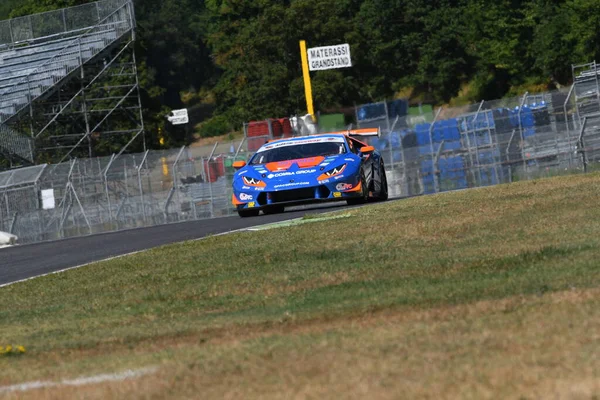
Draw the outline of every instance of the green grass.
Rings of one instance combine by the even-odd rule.
[[[29,380],[76,376],[80,371],[101,372],[166,363],[193,388],[205,381],[192,371],[214,365],[209,375],[218,381],[235,375],[240,359],[297,372],[301,382],[320,382],[320,374],[297,370],[283,360],[305,356],[307,365],[317,366],[321,361],[311,356],[322,350],[344,366],[345,354],[353,354],[357,360],[366,357],[359,348],[373,348],[367,359],[374,363],[392,345],[381,337],[410,341],[418,332],[448,347],[415,345],[421,352],[433,349],[441,355],[453,353],[460,341],[443,337],[444,329],[458,336],[469,318],[479,330],[496,324],[509,334],[524,328],[511,311],[492,321],[486,313],[468,317],[450,311],[449,327],[432,316],[443,310],[469,310],[484,301],[495,314],[511,299],[528,298],[539,308],[525,308],[534,314],[544,307],[548,316],[558,312],[556,306],[538,299],[558,293],[574,291],[584,293],[600,286],[600,209],[598,201],[600,174],[554,178],[380,204],[364,209],[343,210],[347,217],[255,232],[245,232],[169,246],[0,289],[0,345],[25,345],[27,355],[0,359],[0,385]],[[413,331],[400,325],[389,326],[379,317],[366,329],[361,323],[380,314],[395,319],[411,314]],[[321,396],[331,395],[341,382],[331,376]],[[267,378],[266,370],[261,378],[247,373],[242,362],[243,379]],[[216,389],[232,387],[216,384],[214,395],[221,398],[225,392]],[[335,343],[325,351],[318,346],[322,341]],[[175,397],[188,395],[184,389],[170,393]],[[507,361],[510,353],[498,353],[499,360]],[[266,395],[267,383],[254,394]],[[407,359],[419,356],[405,349]],[[478,340],[474,332],[468,330],[470,340]],[[457,377],[437,371],[443,378]],[[381,398],[388,392],[378,387]],[[275,347],[277,356],[267,356]],[[218,363],[212,354],[221,354]],[[366,376],[377,369],[363,371]],[[478,357],[468,352],[471,361]]]

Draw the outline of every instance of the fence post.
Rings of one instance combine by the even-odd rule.
[[[234,161],[235,161],[241,149],[247,138],[245,137],[244,137],[237,148],[237,149],[234,156]]]
[[[14,227],[15,227],[18,216],[18,212],[15,212],[12,219],[9,230],[9,233],[14,234]]]
[[[88,219],[84,209],[80,201],[76,191],[73,185],[70,182],[70,186],[72,193],[72,194],[75,198],[86,223],[88,227],[89,233],[91,234],[93,233],[91,225]],[[73,215],[72,214],[73,220],[75,220],[75,216]]]
[[[178,188],[177,177],[177,166],[182,155],[184,150],[185,150],[186,146],[182,146],[173,164],[172,171],[173,189],[176,190],[179,207],[181,207],[181,199]],[[177,218],[179,221],[180,217],[180,210],[177,210]]]
[[[573,160],[572,141],[570,133],[570,122],[568,117],[567,108],[570,99],[575,87],[575,83],[573,83],[569,91],[566,99],[563,105],[563,109],[565,121],[566,133],[567,133],[569,160],[569,169],[572,168]]]
[[[394,160],[392,144],[391,139],[391,133],[394,131],[397,124],[399,120],[399,116],[397,116],[392,125],[389,129],[388,136],[390,148],[390,166],[393,171],[394,167]],[[400,143],[402,139],[401,135],[400,134]]]
[[[500,180],[501,175],[503,178],[502,161],[499,146],[497,146],[497,142],[493,141],[495,136],[492,135],[492,130],[490,127],[490,115],[491,111],[487,112],[486,110],[485,114],[486,122],[490,144],[492,151],[492,156],[494,163],[494,172],[496,179],[497,184],[501,183]],[[500,175],[498,172],[498,161],[500,164]],[[498,159],[496,156],[496,150],[498,150]]]
[[[434,117],[434,119],[431,124],[429,129],[430,147],[432,158],[433,156],[434,151],[433,138],[432,133],[436,122],[437,122],[439,115],[441,114],[442,108],[440,107]]]
[[[578,144],[579,150],[582,155],[582,159],[584,171],[584,173],[588,173],[587,169],[588,161],[587,159],[585,146],[584,139],[585,131],[587,123],[587,117],[584,117],[578,141]]]
[[[522,127],[521,113],[524,105],[529,94],[528,92],[525,92],[520,104],[518,113],[518,117],[520,136],[521,141],[520,146],[523,163],[524,171],[527,175],[528,176],[527,160],[525,158],[525,154],[523,153],[525,141],[524,140],[523,125]]]
[[[510,148],[512,144],[512,142],[516,133],[516,129],[513,129],[512,133],[507,146],[506,151],[506,158],[508,163],[509,171],[509,182],[512,183],[512,162],[510,158]]]
[[[389,111],[388,106],[388,105],[386,98],[383,103],[384,103],[385,112],[386,114],[386,118],[387,128],[388,132],[391,132],[390,125]]]
[[[445,142],[443,139],[438,150],[435,157],[433,165],[434,179],[435,190],[437,194],[441,191],[440,186],[440,179],[439,162],[439,158],[443,149]]]
[[[575,83],[573,83],[569,91],[566,99],[563,105],[563,110],[565,121],[567,132],[569,132],[570,131],[569,122],[567,111],[567,106],[568,104],[575,87]]]
[[[600,105],[600,83],[598,77],[597,65],[595,59],[593,63],[593,68],[594,76],[596,84],[596,95],[599,107]]]
[[[142,215],[144,220],[144,224],[146,221],[146,208],[144,196],[143,187],[141,179],[141,170],[146,160],[150,150],[146,150],[143,157],[141,162],[137,168],[138,185],[140,192],[140,199],[142,206]]]
[[[435,176],[433,169],[434,169],[434,147],[433,134],[433,130],[438,119],[440,114],[441,114],[442,108],[438,108],[438,109],[433,121],[432,122],[429,129],[430,149],[431,154],[432,168],[432,173]],[[423,190],[425,190],[425,187],[424,182],[420,182],[422,183]],[[435,182],[434,185],[435,187]]]
[[[168,208],[171,202],[175,189],[173,186],[169,192],[167,199],[165,203],[164,211],[164,215],[165,223],[168,223]]]
[[[482,101],[479,105],[479,106],[472,121],[474,127],[473,131],[474,135],[475,146],[475,153],[477,164],[477,173],[479,180],[479,184],[476,186],[482,186],[481,168],[479,154],[479,147],[477,135],[476,123],[479,116],[479,114],[483,107],[485,101]]]
[[[216,150],[218,143],[219,142],[216,142],[212,150],[208,160],[208,176],[209,188],[211,207],[211,217],[215,218],[214,217],[214,197],[211,179],[210,170],[210,164]],[[269,122],[269,126],[270,128],[270,124]]]
[[[103,177],[104,179],[108,210],[109,214],[109,222],[113,223],[112,222],[112,209],[109,189],[107,175],[110,168],[115,158],[115,154],[113,153],[109,162],[103,173]]]

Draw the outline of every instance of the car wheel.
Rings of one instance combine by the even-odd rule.
[[[384,201],[388,200],[389,195],[388,194],[388,187],[387,178],[385,170],[384,165],[385,164],[381,163],[380,168],[381,173],[380,178],[380,189],[376,197],[378,201]]]
[[[350,205],[355,205],[364,204],[368,201],[369,195],[369,189],[366,180],[364,176],[364,172],[361,171],[361,183],[362,193],[361,197],[359,197],[347,199],[347,204]]]
[[[260,210],[256,209],[238,209],[238,213],[240,217],[244,218],[249,217],[255,217],[259,215]]]
[[[279,214],[284,212],[285,211],[285,207],[280,205],[276,205],[274,206],[270,206],[264,209],[263,212],[266,215]]]

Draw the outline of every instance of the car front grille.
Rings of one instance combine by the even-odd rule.
[[[271,192],[271,198],[273,203],[289,202],[307,200],[315,198],[315,187],[305,188],[287,190],[276,192]]]

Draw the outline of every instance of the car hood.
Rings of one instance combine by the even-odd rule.
[[[354,155],[344,154],[343,155],[327,157],[316,157],[293,160],[256,165],[249,165],[236,173],[236,179],[245,176],[251,177],[262,180],[268,183],[285,180],[305,178],[307,179],[319,176],[324,171],[330,169],[345,163],[360,163],[360,159]]]

